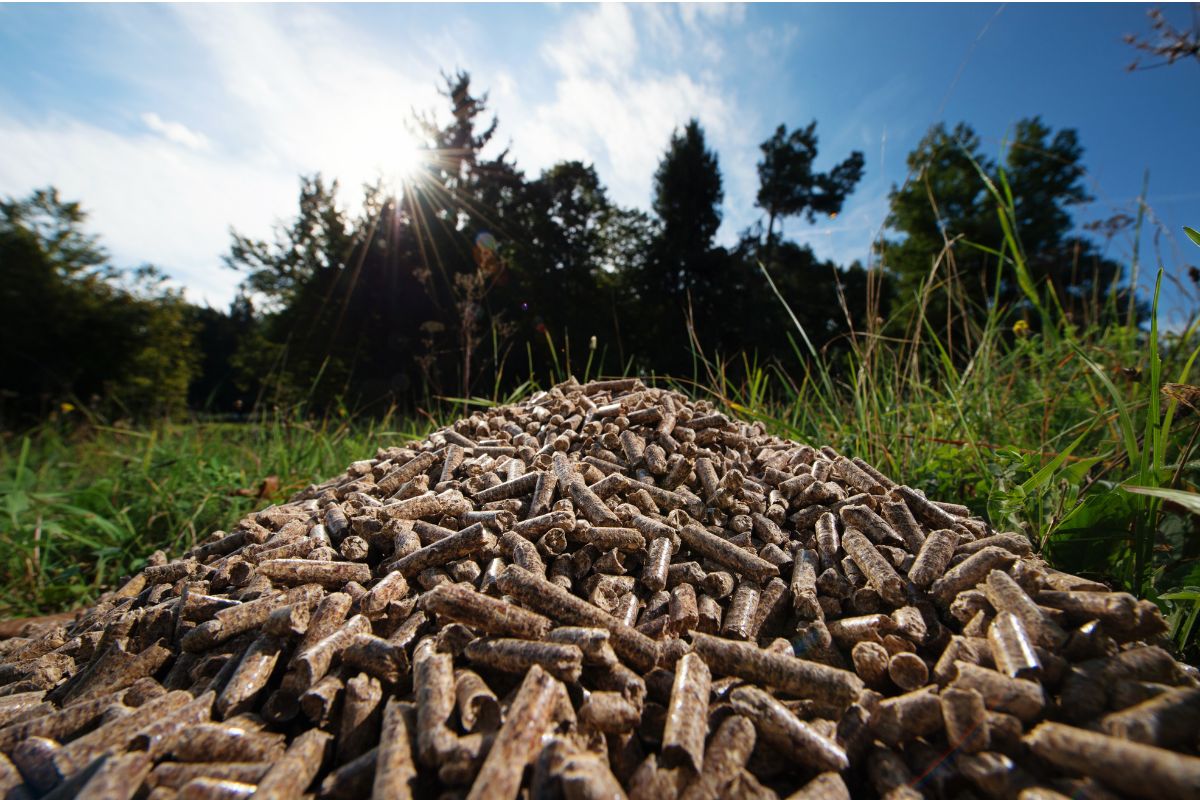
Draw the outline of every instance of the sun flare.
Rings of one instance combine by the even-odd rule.
[[[417,178],[422,170],[428,163],[428,151],[422,147],[420,142],[415,136],[403,135],[396,138],[388,147],[388,152],[380,158],[382,168],[387,181],[395,188],[402,188],[412,184]]]

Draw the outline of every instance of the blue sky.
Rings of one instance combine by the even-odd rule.
[[[91,209],[93,225],[120,264],[158,263],[198,301],[227,304],[239,276],[220,265],[230,228],[261,236],[295,211],[299,174],[319,171],[341,179],[349,203],[361,182],[392,174],[405,159],[409,109],[441,109],[439,70],[468,69],[500,118],[500,136],[529,174],[567,157],[593,162],[614,199],[626,205],[649,206],[652,173],[673,129],[696,115],[719,155],[726,191],[721,239],[728,242],[760,216],[753,204],[759,143],[781,122],[793,127],[817,118],[823,167],[859,148],[866,156],[866,176],[839,218],[813,226],[789,220],[785,234],[842,263],[866,259],[886,214],[888,190],[906,178],[905,157],[932,122],[970,122],[994,156],[1017,119],[1039,113],[1049,125],[1079,130],[1095,202],[1076,210],[1079,223],[1133,210],[1144,170],[1150,170],[1151,247],[1184,286],[1184,269],[1200,255],[1179,233],[1184,223],[1200,227],[1200,170],[1195,143],[1200,126],[1200,64],[1193,62],[1132,74],[1124,69],[1136,54],[1120,40],[1125,33],[1147,33],[1146,4],[819,5],[308,5],[302,6],[0,5],[0,195],[19,196],[50,183]],[[1189,24],[1189,8],[1175,5],[1166,14],[1180,28]],[[1189,302],[1171,283],[1171,309]],[[1130,240],[1112,244],[1117,257],[1129,253]]]

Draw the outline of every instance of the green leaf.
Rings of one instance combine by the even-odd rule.
[[[1091,431],[1090,426],[1066,448],[1020,486],[1021,490],[1026,493],[1033,491],[1039,488],[1051,479],[1053,475],[1070,455],[1075,448],[1080,444]]]
[[[1156,497],[1182,506],[1195,514],[1200,514],[1200,493],[1151,487],[1124,485],[1120,487],[1128,492]]]
[[[1117,409],[1119,426],[1124,442],[1127,457],[1131,468],[1137,467],[1139,461],[1139,449],[1133,423],[1133,418],[1125,401],[1120,392],[1108,377],[1100,366],[1089,359],[1080,348],[1073,344],[1072,348],[1085,364],[1096,376],[1111,396]]]
[[[1196,245],[1200,246],[1200,232],[1188,226],[1184,226],[1184,232]]]

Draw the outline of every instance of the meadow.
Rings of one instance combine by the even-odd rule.
[[[1023,531],[1051,564],[1159,602],[1171,622],[1171,635],[1188,659],[1198,660],[1200,581],[1198,417],[1200,391],[1190,387],[1200,343],[1196,322],[1171,332],[1158,329],[1157,313],[1163,278],[1159,273],[1147,323],[1138,324],[1113,293],[1082,309],[1064,309],[1052,293],[1027,289],[1026,302],[1012,309],[995,305],[980,316],[955,316],[955,326],[930,315],[931,298],[959,293],[953,269],[934,270],[921,291],[866,331],[856,331],[848,349],[835,359],[812,347],[801,324],[780,332],[793,345],[794,361],[759,363],[751,354],[705,354],[702,332],[692,330],[694,370],[690,376],[642,376],[645,381],[716,401],[732,415],[762,421],[771,432],[863,457],[887,473],[939,499],[967,504],[998,529]],[[340,415],[314,418],[302,404],[238,422],[186,418],[140,426],[106,423],[68,405],[35,429],[5,435],[0,447],[0,619],[79,607],[139,568],[155,549],[177,554],[214,530],[375,453],[376,448],[419,437],[476,406],[512,401],[567,377],[573,366],[554,358],[550,374],[530,374],[517,390],[504,396],[444,399],[413,417]],[[1011,236],[1001,256],[1020,282],[1025,269],[1017,240]],[[580,381],[593,377],[591,362],[573,369]],[[551,357],[559,348],[547,337]]]

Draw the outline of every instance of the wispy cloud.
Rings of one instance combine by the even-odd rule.
[[[646,208],[651,202],[653,174],[674,130],[697,116],[720,155],[726,195],[721,241],[729,242],[758,215],[754,206],[757,119],[739,91],[725,43],[745,20],[742,6],[612,6],[563,7],[546,27],[532,59],[514,62],[488,52],[487,31],[443,16],[399,47],[344,8],[305,6],[176,6],[152,11],[128,6],[106,17],[118,20],[113,39],[139,56],[117,59],[112,48],[94,53],[134,107],[103,122],[89,117],[0,115],[0,192],[17,195],[51,182],[93,211],[92,222],[120,263],[155,262],[188,288],[192,299],[223,305],[232,295],[239,276],[219,264],[232,227],[252,236],[269,236],[273,224],[294,214],[298,175],[319,171],[342,182],[346,203],[356,202],[359,184],[389,178],[412,143],[406,132],[413,111],[442,110],[440,69],[470,67],[478,90],[488,90],[501,120],[500,137],[526,171],[534,173],[566,158],[593,162],[616,202]],[[133,66],[164,55],[161,41],[173,41],[189,55],[179,84],[152,78]],[[177,90],[182,85],[194,86],[204,98]],[[121,126],[121,117],[141,125]]]
[[[176,143],[193,150],[206,150],[211,146],[208,138],[201,133],[195,132],[182,123],[164,120],[156,112],[146,112],[141,115],[141,119],[150,130],[159,134],[169,141]]]
[[[616,202],[646,208],[651,200],[653,175],[674,131],[694,116],[700,120],[711,146],[728,155],[721,165],[726,187],[726,207],[739,210],[727,215],[721,238],[731,242],[736,228],[744,226],[752,215],[755,180],[753,145],[748,133],[753,114],[739,103],[736,88],[721,80],[711,67],[723,58],[719,41],[728,26],[741,24],[741,7],[667,6],[632,7],[613,4],[580,11],[569,17],[541,51],[544,62],[554,71],[550,97],[538,101],[526,99],[513,134],[515,153],[524,166],[541,169],[559,160],[577,158],[593,162]],[[675,56],[690,54],[670,70],[654,66],[662,47]]]

